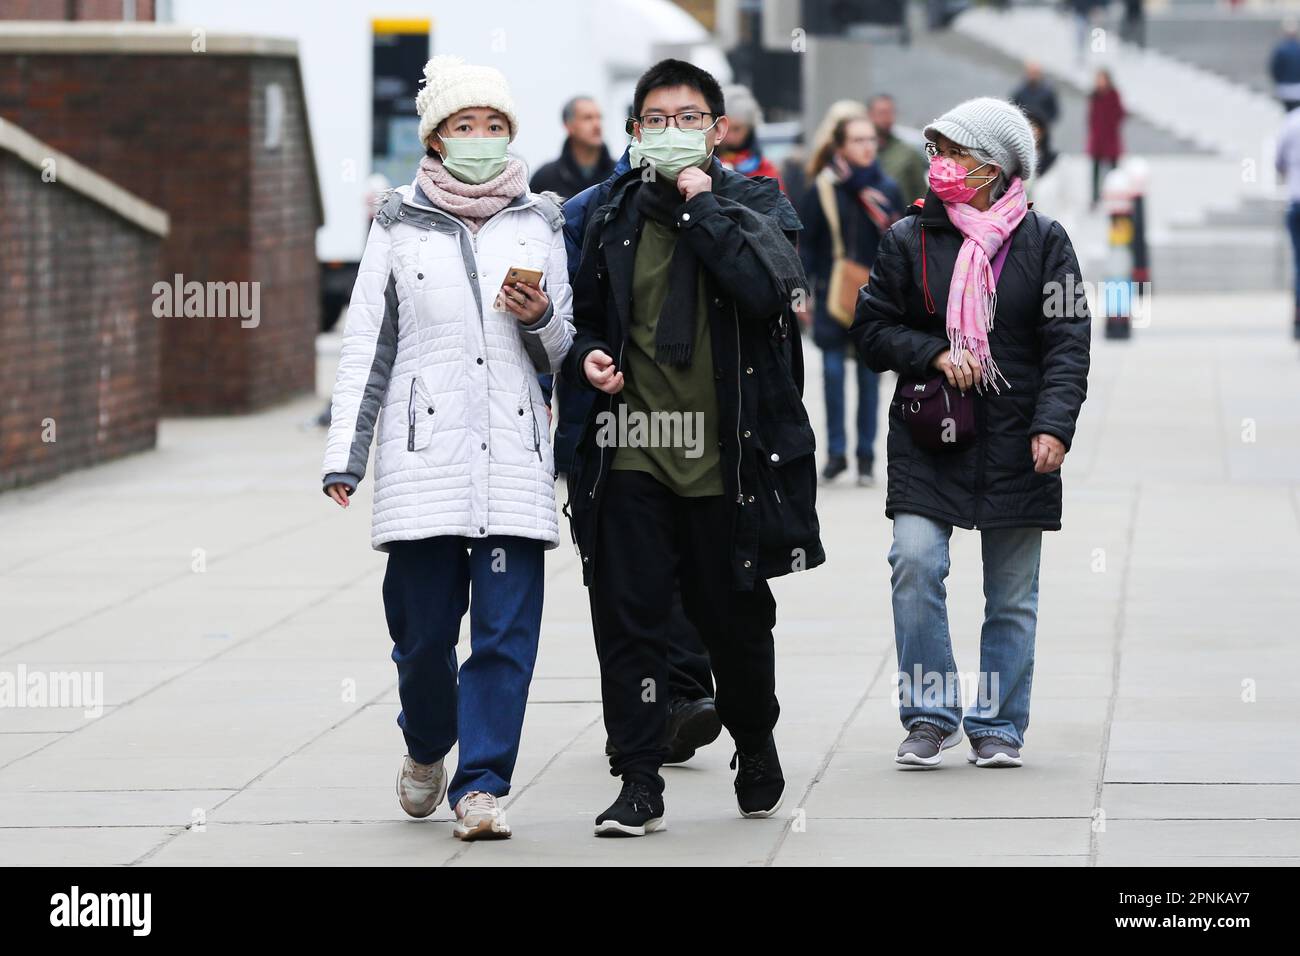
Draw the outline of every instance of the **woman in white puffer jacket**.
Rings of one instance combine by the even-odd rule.
[[[344,508],[365,473],[372,439],[376,436],[372,546],[389,554],[382,591],[403,708],[398,718],[408,750],[396,785],[401,806],[414,817],[431,815],[449,788],[443,757],[459,742],[458,767],[449,795],[460,839],[508,837],[511,833],[497,799],[509,792],[540,629],[544,575],[543,552],[559,544],[549,417],[537,376],[558,369],[572,341],[571,297],[559,206],[549,197],[529,193],[523,164],[506,153],[518,127],[512,98],[500,71],[465,64],[455,56],[430,59],[416,101],[426,152],[414,182],[387,195],[371,229],[350,304],[334,392],[323,476],[324,491]],[[456,641],[466,609],[471,614],[471,655],[457,674]],[[504,282],[515,266],[542,272],[540,287]]]

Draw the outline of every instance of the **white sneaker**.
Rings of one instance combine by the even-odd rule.
[[[420,764],[407,755],[404,760],[397,782],[397,794],[403,810],[412,817],[423,818],[432,814],[444,797],[448,786],[448,780],[442,759],[432,764]]]
[[[454,836],[459,839],[469,841],[480,839],[508,839],[511,835],[511,830],[506,820],[505,814],[498,804],[497,799],[494,795],[479,791],[470,791],[461,798],[456,805],[454,810],[457,820],[454,829]]]

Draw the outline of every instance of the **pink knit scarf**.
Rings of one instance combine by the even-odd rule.
[[[465,221],[473,233],[477,233],[482,224],[527,190],[527,182],[523,163],[517,158],[510,158],[505,168],[498,176],[481,184],[470,184],[458,180],[447,171],[440,159],[426,155],[421,160],[415,181],[429,200],[438,208]]]
[[[989,335],[997,309],[996,279],[991,261],[1027,212],[1027,202],[1022,180],[1018,177],[1012,179],[1006,192],[986,211],[980,211],[965,203],[945,203],[948,219],[965,236],[956,260],[948,295],[946,323],[953,363],[961,363],[968,349],[979,364],[983,380],[999,392],[997,378],[1009,385],[990,353]]]

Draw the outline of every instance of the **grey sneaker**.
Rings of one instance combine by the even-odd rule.
[[[421,818],[429,816],[441,802],[447,791],[448,779],[442,759],[432,764],[420,764],[407,755],[404,760],[397,782],[397,794],[403,810],[412,817]]]
[[[896,758],[896,763],[906,766],[927,767],[934,767],[939,765],[942,759],[942,751],[958,744],[962,735],[959,727],[946,736],[942,728],[930,722],[921,722],[913,725],[905,739],[900,746]]]
[[[1022,759],[1019,749],[1009,742],[994,736],[983,736],[970,739],[971,747],[967,760],[980,768],[1015,767],[1022,767]]]

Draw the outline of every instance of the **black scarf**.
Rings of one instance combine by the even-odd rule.
[[[682,241],[678,238],[669,268],[667,293],[658,319],[655,336],[656,362],[688,369],[692,363],[697,317],[696,310],[699,267],[698,258],[688,242]],[[684,201],[673,180],[657,178],[641,184],[634,196],[635,209],[643,217],[665,225],[676,231]]]
[[[717,202],[739,225],[745,240],[765,266],[770,278],[788,302],[796,290],[808,288],[797,252],[775,217],[758,212],[743,203],[722,194],[725,190],[723,167],[715,161],[708,168]],[[677,241],[669,270],[669,286],[656,328],[656,362],[690,368],[696,331],[696,306],[700,261],[688,242]],[[684,203],[674,181],[655,179],[637,185],[632,204],[637,214],[677,229]]]

